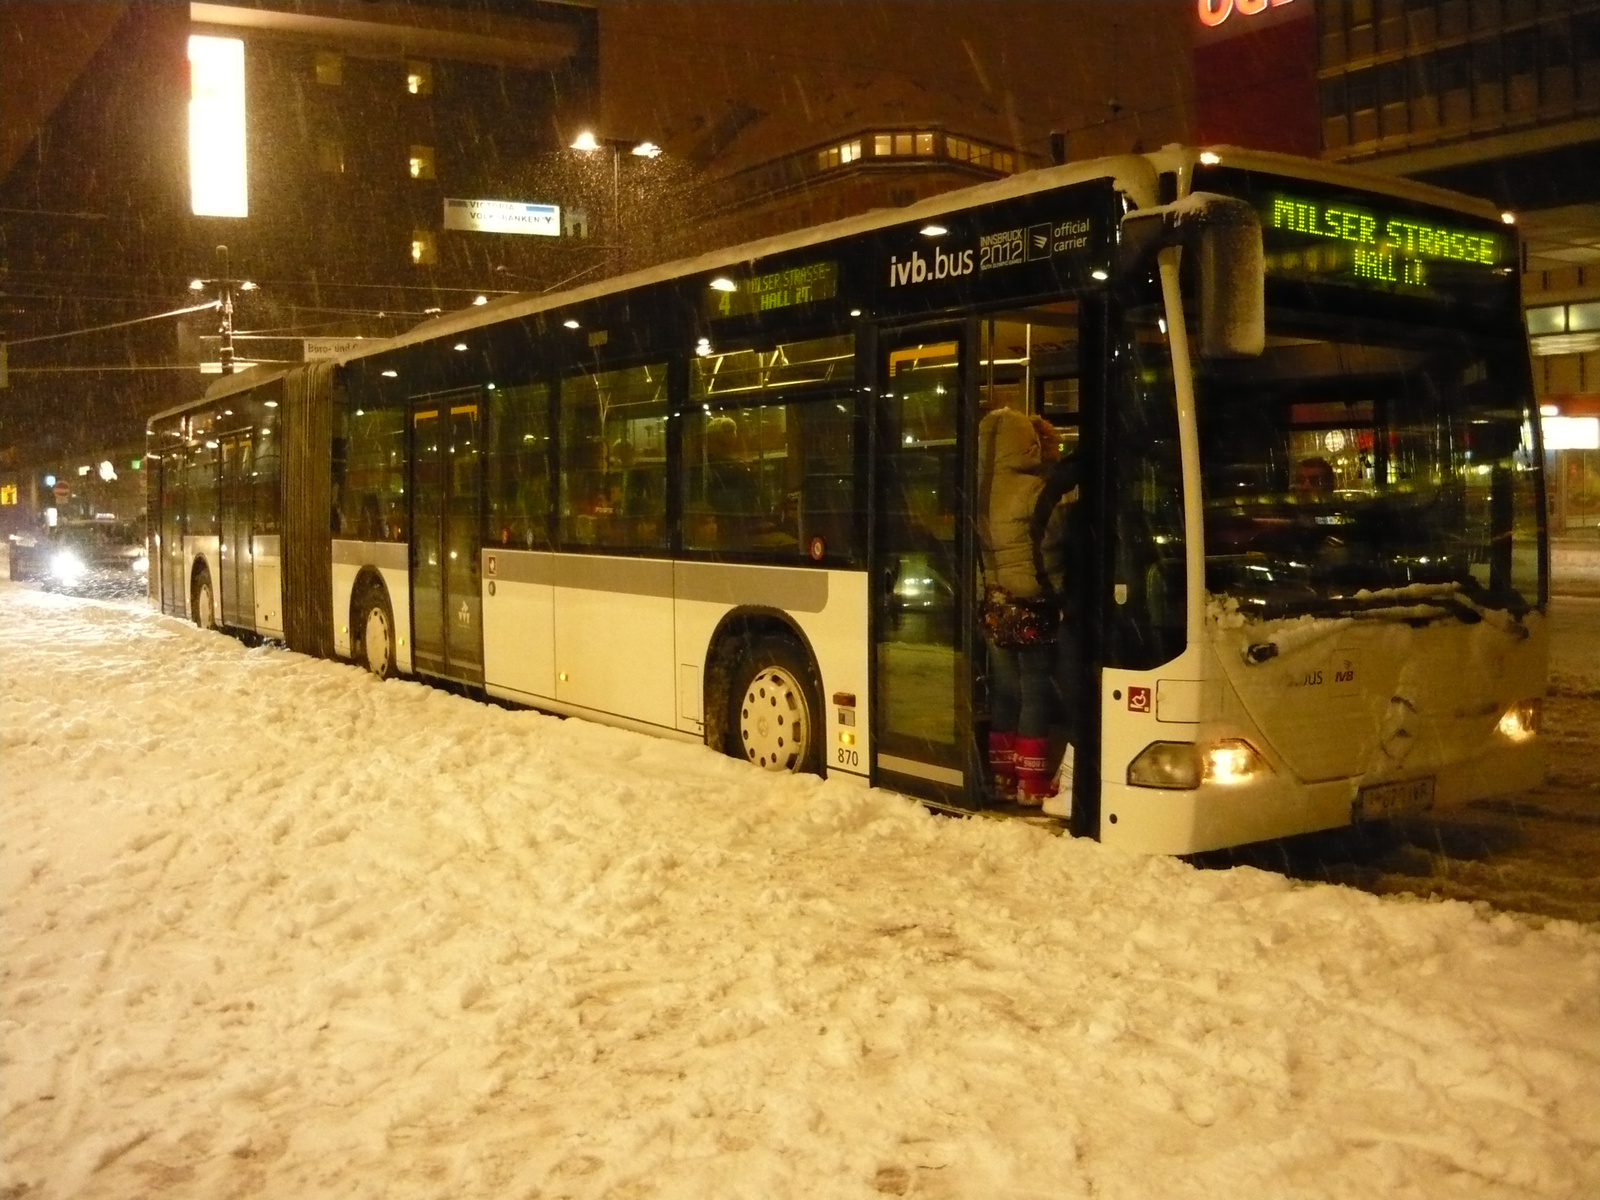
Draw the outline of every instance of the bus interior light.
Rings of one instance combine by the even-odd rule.
[[[563,326],[568,329],[575,330],[580,328],[580,322],[572,317],[563,322]]]
[[[1174,790],[1192,790],[1199,787],[1202,777],[1202,766],[1198,749],[1193,743],[1165,741],[1158,741],[1147,745],[1130,763],[1126,774],[1129,785]]]
[[[1200,154],[1199,159],[1202,164],[1209,165],[1218,165],[1221,161],[1220,156],[1214,152],[1210,151],[1205,151]]]
[[[1498,723],[1497,730],[1503,736],[1514,742],[1524,742],[1539,732],[1542,722],[1542,701],[1539,697],[1518,702],[1507,710]]]
[[[709,286],[714,290],[725,292],[733,292],[738,290],[738,286],[735,282],[728,278],[719,276],[710,281]]]
[[[948,229],[945,227],[936,223],[930,223],[922,228],[919,232],[924,236],[934,238],[943,236],[948,233]]]
[[[1091,278],[1097,281],[1103,282],[1109,279],[1109,274],[1104,268],[1096,268],[1091,271]]]
[[[1517,220],[1516,213],[1509,211],[1503,211],[1500,215],[1501,221],[1507,225],[1515,225]]]

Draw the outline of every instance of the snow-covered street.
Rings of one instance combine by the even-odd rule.
[[[995,1198],[1512,1198],[1600,1196],[1600,927],[1489,909],[1120,854],[1018,824],[940,818],[901,798],[810,778],[771,778],[704,749],[488,705],[198,630],[135,606],[71,600],[0,582],[0,932],[3,936],[0,1198],[321,1198]],[[1557,684],[1600,696],[1600,669],[1566,660]]]

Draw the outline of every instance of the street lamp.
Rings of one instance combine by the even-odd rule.
[[[235,286],[240,291],[256,290],[256,284],[247,280],[236,280],[230,277],[228,248],[223,244],[215,247],[220,268],[219,277],[208,279],[193,279],[189,285],[191,290],[200,291],[213,286],[219,288],[219,362],[222,374],[229,375],[233,373],[233,293]]]
[[[648,140],[641,141],[615,138],[599,138],[591,130],[583,130],[570,145],[570,148],[586,154],[605,148],[610,149],[612,154],[613,176],[613,239],[618,245],[619,266],[621,254],[620,187],[620,159],[624,149],[634,156],[647,159],[654,159],[662,153],[660,146]]]

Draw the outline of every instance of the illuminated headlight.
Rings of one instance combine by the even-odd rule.
[[[1204,778],[1206,782],[1228,785],[1246,782],[1257,775],[1267,772],[1266,765],[1254,748],[1242,739],[1226,739],[1207,748],[1204,753]]]
[[[1268,767],[1254,748],[1242,739],[1227,739],[1205,746],[1182,742],[1155,742],[1146,747],[1128,766],[1128,781],[1130,785],[1156,788],[1192,790],[1204,783],[1232,785],[1246,782],[1268,771]]]
[[[77,554],[69,550],[57,551],[51,561],[51,574],[64,583],[74,583],[84,574],[84,564]]]
[[[1514,742],[1522,742],[1532,737],[1539,732],[1542,715],[1542,699],[1535,698],[1519,702],[1507,710],[1498,723],[1497,730],[1503,736]]]
[[[131,568],[134,573],[142,575],[147,575],[149,571],[149,561],[147,556],[141,555],[133,560],[131,564]]]

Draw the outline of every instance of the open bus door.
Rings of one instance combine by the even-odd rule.
[[[970,523],[965,519],[971,451],[970,324],[948,323],[880,333],[876,353],[877,395],[872,508],[874,524],[871,561],[874,715],[872,781],[941,806],[969,808],[981,793],[972,737],[972,608]]]

